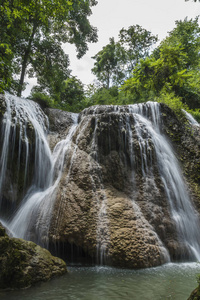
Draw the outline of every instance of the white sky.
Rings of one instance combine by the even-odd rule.
[[[106,0],[98,0],[98,4],[93,9],[93,13],[90,18],[90,21],[92,25],[98,28],[98,42],[94,44],[89,44],[89,49],[82,59],[78,60],[76,57],[76,51],[74,45],[66,45],[65,49],[69,56],[71,64],[70,65],[70,69],[72,69],[72,75],[76,76],[85,84],[93,83],[92,82],[96,77],[90,72],[94,65],[94,61],[91,57],[101,50],[103,46],[108,45],[110,37],[114,37],[117,42],[120,29],[125,28],[126,30],[129,26],[137,24],[150,31],[155,35],[157,35],[160,41],[166,37],[167,33],[175,27],[175,20],[184,20],[185,16],[190,19],[195,17],[200,14],[200,3],[196,2],[196,3],[191,0],[187,2],[183,0]],[[31,83],[22,96],[28,96],[32,85]]]

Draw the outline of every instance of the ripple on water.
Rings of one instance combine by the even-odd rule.
[[[200,271],[200,263],[188,263],[174,264],[170,263],[159,267],[147,269],[135,270],[120,269],[109,267],[87,266],[73,266],[69,267],[69,273],[61,277],[26,290],[5,292],[0,292],[0,299],[5,300],[80,300],[122,300],[127,300],[131,299],[136,300],[152,300],[169,299],[180,300],[187,299],[191,292],[196,286],[196,276]]]

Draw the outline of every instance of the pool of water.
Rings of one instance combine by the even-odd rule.
[[[159,267],[147,269],[138,270],[116,269],[118,268],[95,266],[72,266],[68,267],[69,273],[61,277],[25,290],[0,292],[0,300],[69,300],[73,299],[96,300],[119,300],[123,299],[128,300],[132,299],[141,300],[173,299],[178,300],[183,300],[188,298],[193,289],[197,286],[196,279],[196,275],[200,273],[200,263],[188,263],[174,264],[170,263]]]

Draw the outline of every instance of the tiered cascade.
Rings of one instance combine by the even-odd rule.
[[[80,115],[70,114],[71,124],[66,130],[65,137],[60,139],[51,152],[47,141],[48,119],[36,103],[7,95],[4,100],[5,104],[5,112],[2,118],[2,126],[0,161],[1,166],[0,179],[1,217],[14,236],[32,240],[46,247],[55,243],[71,244],[82,249],[99,263],[109,263],[122,266],[137,267],[147,267],[161,264],[170,260],[170,256],[174,258],[177,254],[178,259],[200,260],[199,231],[199,216],[192,204],[179,164],[169,140],[162,132],[162,114],[160,110],[160,104],[152,102],[141,104],[125,106],[98,106],[85,109]],[[49,139],[55,136],[55,132],[49,134]]]

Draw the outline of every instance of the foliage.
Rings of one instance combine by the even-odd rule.
[[[71,77],[64,81],[62,90],[60,96],[59,105],[66,110],[76,112],[80,111],[83,108],[82,101],[84,101],[85,96],[84,95],[84,89],[83,85],[80,80],[79,80],[75,77]]]
[[[48,107],[48,108],[56,106],[55,105],[54,100],[49,96],[43,93],[39,92],[36,92],[36,91],[32,93],[29,98],[30,99],[38,103],[43,109]]]
[[[169,93],[164,90],[160,93],[159,97],[156,97],[154,101],[161,102],[159,103],[164,103],[174,111],[179,118],[181,118],[185,115],[184,114],[182,110],[184,110],[188,111],[189,109],[187,105],[183,103],[182,102],[180,97],[176,97],[174,93],[173,92]]]
[[[118,86],[113,86],[108,89],[101,86],[91,85],[88,87],[90,91],[86,90],[86,95],[85,100],[81,103],[87,107],[93,105],[125,105],[135,103],[137,102],[134,94],[130,94],[128,97],[124,92],[120,91]]]
[[[177,97],[191,109],[199,108],[200,103],[200,99],[199,68],[199,37],[200,29],[196,19],[192,21],[186,19],[183,21],[176,22],[176,27],[154,52],[151,56],[141,60],[135,67],[132,74],[132,78],[128,79],[120,89],[128,95],[134,94],[136,99],[143,101],[153,97],[160,97],[164,91]],[[188,45],[192,44],[191,47]]]
[[[95,59],[94,67],[93,67],[92,71],[96,76],[99,81],[103,84],[103,86],[109,89],[113,85],[121,85],[125,78],[129,77],[134,67],[139,60],[140,59],[148,56],[151,46],[157,41],[157,37],[152,35],[151,32],[144,29],[138,25],[134,25],[126,29],[122,28],[119,33],[119,42],[115,42],[113,37],[111,38],[109,44],[108,44],[92,58]]]
[[[0,93],[1,93],[5,90],[3,89],[8,89],[9,86],[11,86],[11,79],[12,69],[10,61],[11,61],[12,57],[12,52],[9,48],[7,44],[4,43],[0,44]]]
[[[148,56],[149,54],[150,49],[154,43],[156,43],[158,39],[157,36],[152,35],[150,31],[148,31],[140,26],[141,25],[133,25],[126,29],[122,28],[119,33],[119,39],[120,45],[124,48],[126,57],[126,72],[128,76],[125,77],[130,77],[132,71],[134,67],[139,61],[141,59]]]
[[[192,0],[195,2],[199,1],[200,3],[200,0]],[[185,0],[186,2],[190,0]]]
[[[61,91],[63,87],[64,81],[69,77],[70,73],[69,68],[68,70],[69,64],[69,60],[68,55],[66,55],[60,45],[55,42],[50,36],[47,40],[42,40],[37,46],[37,53],[33,52],[30,58],[32,63],[32,67],[28,71],[29,77],[36,77],[38,85],[34,89],[41,92],[51,95],[55,100],[59,101]]]
[[[118,88],[115,86],[112,87],[108,89],[103,87],[99,89],[94,93],[90,99],[90,104],[93,105],[108,105],[115,104],[117,103],[118,95]]]
[[[118,43],[112,37],[108,44],[93,57],[95,61],[92,71],[97,77],[97,83],[90,85],[84,92],[84,86],[77,78],[70,75],[68,55],[63,51],[62,45],[67,42],[75,44],[78,58],[82,57],[88,48],[87,43],[97,41],[97,30],[91,26],[88,18],[91,13],[91,7],[98,3],[94,0],[75,0],[71,1],[57,0],[28,1],[24,0],[5,0],[0,2],[1,24],[0,41],[0,92],[6,90],[20,95],[25,85],[24,81],[25,75],[37,78],[37,85],[33,88],[31,98],[44,107],[48,106],[77,112],[90,105],[113,104],[130,104],[152,100],[165,103],[173,109],[180,116],[184,108],[200,121],[199,107],[200,103],[200,29],[197,18],[190,20],[176,21],[176,26],[154,51],[150,54],[153,44],[157,41],[157,37],[137,24],[120,30]]]
[[[177,21],[175,22],[176,26],[170,33],[169,31],[169,36],[163,41],[161,43],[160,47],[157,49],[161,48],[166,45],[171,45],[169,46],[174,47],[179,44],[181,47],[186,56],[186,67],[187,69],[192,68],[198,68],[199,66],[200,52],[200,28],[198,22],[198,17],[197,17],[193,20],[189,20],[186,18],[182,21],[183,20]]]
[[[109,44],[107,45],[93,57],[92,58],[96,60],[94,64],[94,69],[93,67],[92,72],[96,75],[98,79],[103,85],[105,87],[109,89],[110,85],[112,84],[116,85],[121,83],[124,77],[123,67],[123,63],[125,60],[125,52],[123,48],[121,47],[119,43],[115,43],[114,38],[111,38]]]
[[[87,42],[95,42],[97,39],[97,30],[91,26],[88,19],[91,13],[91,7],[98,3],[94,0],[74,0],[72,1],[58,0],[49,1],[49,0],[36,1],[32,0],[28,1],[24,0],[5,0],[0,4],[1,22],[1,28],[0,37],[1,43],[0,47],[6,47],[10,52],[9,63],[12,74],[8,73],[1,83],[5,82],[5,88],[10,89],[13,75],[20,75],[18,82],[17,94],[20,96],[24,85],[24,79],[27,71],[30,66],[37,75],[39,69],[35,69],[41,58],[41,50],[43,41],[48,41],[47,46],[52,49],[55,44],[61,48],[62,43],[70,42],[76,45],[77,51],[77,56],[80,57],[87,51]],[[1,67],[8,59],[7,54],[5,50],[1,56]],[[43,71],[43,78],[47,73]],[[4,74],[1,69],[1,76]]]
[[[57,98],[49,96],[45,91],[40,92],[40,87],[39,89],[36,85],[32,90],[31,95],[29,98],[34,101],[40,104],[42,108],[49,107],[60,109],[73,112],[78,112],[80,111],[87,106],[85,100],[84,89],[83,85],[80,80],[79,80],[75,77],[69,77],[66,81],[62,82],[62,86],[58,97]]]
[[[140,61],[134,69],[132,78],[128,79],[122,87],[122,90],[129,92],[129,91],[134,92],[140,96],[147,95],[151,90],[157,96],[163,88],[170,90],[174,90],[183,85],[184,81],[190,76],[186,73],[185,64],[185,54],[181,51],[181,47],[179,45],[175,47],[165,46],[160,49],[160,55],[157,60],[152,56]]]
[[[188,112],[193,116],[196,121],[200,123],[200,110],[199,109],[189,110],[188,108],[187,112]]]

